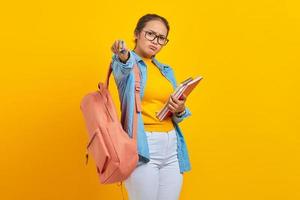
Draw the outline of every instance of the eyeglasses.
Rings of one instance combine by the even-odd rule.
[[[145,32],[145,35],[144,35],[146,39],[150,40],[148,41],[154,41],[157,37],[157,40],[158,44],[163,45],[163,46],[167,44],[169,40],[170,39],[168,39],[165,37],[161,35],[157,35],[155,32],[151,31],[146,31],[142,30]]]

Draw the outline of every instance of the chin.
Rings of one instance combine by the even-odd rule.
[[[148,55],[153,56],[157,54],[156,50],[155,52],[151,51],[150,52],[149,50]]]
[[[144,51],[144,55],[150,58],[151,57],[154,55],[153,52],[148,51]]]

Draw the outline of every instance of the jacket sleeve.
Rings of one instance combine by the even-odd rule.
[[[130,51],[129,52],[129,59],[124,63],[120,61],[118,55],[114,54],[112,57],[112,67],[115,78],[119,81],[126,77],[130,72],[133,68],[135,62],[134,57]]]

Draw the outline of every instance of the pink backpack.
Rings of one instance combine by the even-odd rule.
[[[135,168],[138,162],[138,156],[136,139],[137,135],[137,112],[141,112],[140,89],[140,79],[138,66],[135,64],[133,68],[135,76],[135,104],[133,130],[132,138],[125,132],[118,118],[115,106],[109,91],[109,79],[112,72],[112,62],[110,64],[106,79],[106,83],[99,82],[98,87],[99,91],[91,92],[84,96],[80,104],[80,108],[83,114],[89,137],[89,141],[87,146],[86,165],[88,161],[88,153],[91,153],[95,162],[98,175],[101,183],[106,184],[121,182],[127,178]]]

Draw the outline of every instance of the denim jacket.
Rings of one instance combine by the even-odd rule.
[[[120,101],[121,111],[121,123],[124,129],[132,139],[132,131],[133,115],[135,103],[135,80],[133,67],[136,62],[139,68],[141,81],[140,86],[140,94],[141,100],[143,99],[145,86],[146,86],[147,82],[147,67],[142,58],[133,51],[129,51],[129,59],[123,64],[115,53],[112,57],[112,66],[113,74],[118,90],[119,97]],[[177,149],[180,172],[181,173],[188,171],[191,169],[190,161],[186,143],[182,132],[178,124],[187,117],[191,115],[190,111],[186,106],[185,111],[186,111],[184,115],[180,117],[175,116],[177,115],[172,115],[172,120],[177,137]],[[138,125],[137,132],[137,145],[139,157],[139,163],[146,163],[150,161],[149,151],[148,144],[141,112],[139,111],[137,121]],[[175,90],[176,86],[177,88],[177,84],[174,73],[171,67],[165,64],[159,63],[154,56],[152,60],[159,69],[162,74],[169,80]],[[149,84],[155,84],[153,83],[147,83]]]

